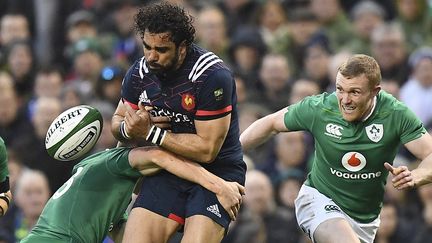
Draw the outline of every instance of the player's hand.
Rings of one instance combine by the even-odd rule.
[[[171,119],[167,116],[150,116],[152,123],[156,126],[163,129],[170,130],[171,128]],[[149,106],[144,106],[144,109],[147,111],[153,110],[153,107]],[[141,101],[140,104],[141,106]]]
[[[219,201],[229,215],[232,220],[235,221],[240,208],[240,206],[242,202],[242,195],[244,195],[244,187],[239,184],[236,182],[228,182],[224,181],[222,184],[222,188],[223,187],[220,191],[220,193],[216,194],[217,197]]]
[[[124,119],[126,132],[131,138],[146,138],[147,135],[152,125],[153,125],[149,114],[145,107],[139,103],[139,109],[137,112],[128,105],[126,105],[126,110]]]
[[[402,166],[394,167],[390,164],[386,162],[387,163],[384,163],[385,168],[394,176],[392,180],[392,183],[395,188],[401,190],[401,189],[412,188],[416,186],[416,185],[413,173],[405,166]]]
[[[4,215],[7,211],[12,200],[12,195],[10,189],[8,192],[0,194],[3,197],[1,197],[0,198],[0,217]],[[7,197],[7,199],[1,198],[4,197]],[[7,200],[9,201],[6,201]]]

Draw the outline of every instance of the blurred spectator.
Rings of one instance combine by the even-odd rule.
[[[2,220],[2,224],[0,228],[7,230],[11,238],[15,238],[14,242],[18,242],[28,234],[36,223],[43,209],[51,194],[48,185],[47,177],[41,172],[34,170],[24,170],[18,180],[14,193],[14,197],[16,208],[13,212],[13,214],[9,214],[5,221]]]
[[[134,61],[139,58],[143,55],[142,50],[141,40],[135,34],[133,27],[134,25],[134,18],[133,18],[137,11],[137,1],[129,0],[123,1],[117,1],[112,16],[114,20],[115,36],[116,37],[113,44],[110,56],[114,58],[112,61],[121,65],[127,67]]]
[[[395,98],[400,99],[400,85],[397,81],[393,80],[383,79],[380,84],[382,89],[388,93],[389,93],[395,97]]]
[[[398,13],[395,19],[395,22],[400,24],[404,32],[406,38],[406,42],[409,51],[412,51],[423,45],[432,45],[432,37],[431,33],[432,27],[432,17],[430,11],[430,7],[428,7],[428,0],[396,0],[395,2],[397,7]]]
[[[315,82],[311,80],[305,79],[299,79],[294,82],[292,88],[291,87],[291,92],[289,96],[289,100],[288,104],[294,104],[300,101],[304,98],[308,96],[316,95],[320,93],[320,89],[319,85]]]
[[[86,86],[82,86],[80,82],[71,82],[66,84],[65,84],[62,89],[61,96],[61,104],[62,110],[65,110],[72,107],[79,105],[85,104],[91,101],[91,97]]]
[[[328,87],[332,85],[332,83],[329,78],[329,71],[328,69],[332,52],[330,48],[329,41],[326,36],[321,34],[317,34],[308,42],[305,49],[304,68],[304,76],[307,78],[317,82],[322,92],[328,89]]]
[[[2,67],[6,61],[5,47],[10,44],[15,40],[29,40],[30,36],[29,24],[27,19],[24,15],[16,13],[9,13],[2,16],[0,20],[0,67]]]
[[[59,69],[51,67],[45,67],[38,70],[36,74],[34,87],[33,88],[33,97],[28,101],[27,107],[28,117],[32,117],[34,112],[34,105],[36,101],[39,97],[49,97],[60,98],[61,91],[63,86],[63,77],[61,72]]]
[[[47,130],[54,119],[62,112],[60,100],[58,98],[50,97],[39,97],[35,104],[34,114],[30,121],[31,125],[26,129],[26,136],[21,137],[21,139],[15,143],[14,143],[12,148],[16,151],[25,151],[17,154],[17,156],[24,165],[32,169],[36,169],[42,171],[48,177],[49,181],[50,190],[55,191],[69,178],[74,162],[62,163],[49,156],[45,148],[45,139]]]
[[[346,50],[341,50],[333,55],[330,59],[329,63],[328,64],[328,71],[329,79],[330,83],[325,91],[330,92],[334,92],[336,89],[335,85],[337,73],[339,68],[347,59],[353,55],[352,51]]]
[[[266,106],[254,103],[243,103],[239,108],[239,124],[240,132],[242,132],[251,124],[255,121],[261,118],[270,113]],[[254,161],[256,167],[263,167],[263,165],[267,163],[267,161],[271,159],[271,153],[273,149],[274,145],[274,141],[273,139],[263,144],[252,150],[248,151],[244,151],[244,154],[249,157]]]
[[[252,0],[222,0],[217,2],[217,6],[221,9],[225,16],[226,22],[227,23],[229,36],[233,36],[237,31],[242,29],[245,26],[252,24],[256,18],[259,7],[258,1]]]
[[[410,55],[409,63],[412,68],[412,75],[408,81],[401,87],[400,94],[401,99],[420,119],[424,124],[428,124],[428,122],[432,121],[432,111],[431,107],[432,103],[432,48],[428,47],[424,47],[417,50]]]
[[[398,212],[398,208],[395,202],[389,200],[385,200],[380,214],[380,226],[377,231],[376,237],[374,243],[402,243],[411,242],[414,234],[413,230],[408,227],[408,225],[400,219]]]
[[[318,31],[320,26],[316,16],[307,8],[299,8],[292,11],[290,15],[288,15],[288,26],[290,31],[286,35],[282,35],[275,38],[272,43],[269,44],[270,48],[273,53],[279,53],[285,55],[288,61],[292,71],[293,77],[299,77],[302,71],[304,55],[304,50],[307,43],[314,34]]]
[[[288,105],[287,98],[290,92],[291,80],[291,74],[290,68],[287,61],[283,55],[279,54],[268,54],[263,57],[262,65],[259,72],[259,87],[258,92],[259,94],[256,101],[268,107],[272,113]]]
[[[267,163],[256,167],[266,173],[272,180],[276,184],[277,180],[281,173],[288,170],[294,169],[298,169],[305,172],[307,171],[307,166],[308,152],[305,134],[304,132],[293,132],[291,133],[279,134],[275,137],[275,141],[273,149],[275,156],[274,160],[267,161]]]
[[[21,103],[16,93],[15,88],[12,77],[8,73],[0,71],[0,105],[0,126],[0,135],[4,140],[6,145],[9,146],[16,141],[18,141],[26,135],[24,128],[28,126],[27,121],[24,114],[21,110]]]
[[[96,86],[96,93],[98,98],[105,100],[111,104],[116,107],[120,99],[121,89],[121,85],[123,78],[126,73],[127,72],[118,66],[105,66],[102,70],[99,77],[98,82]]]
[[[73,45],[75,43],[79,40],[83,38],[97,38],[97,30],[95,24],[95,17],[92,12],[85,10],[79,10],[69,15],[66,21],[65,25],[67,32],[67,39],[69,43]]]
[[[419,195],[423,206],[422,217],[420,221],[417,225],[417,229],[416,233],[414,237],[410,239],[413,243],[420,243],[429,242],[432,238],[432,185],[425,185],[427,186],[420,187],[418,190]]]
[[[195,23],[196,29],[196,33],[197,41],[199,45],[214,53],[218,56],[225,62],[229,62],[228,55],[228,49],[230,41],[227,34],[227,28],[224,15],[222,11],[218,8],[214,6],[206,6],[198,12]]]
[[[255,98],[257,90],[252,87],[248,86],[247,86],[245,78],[240,74],[238,73],[234,73],[234,78],[236,86],[237,103],[239,107]]]
[[[345,47],[354,53],[371,55],[371,47],[370,40],[372,32],[375,27],[380,25],[384,23],[386,15],[385,11],[379,4],[369,0],[364,1],[360,1],[355,5],[351,11],[351,17],[354,29],[354,33],[356,38],[353,38]]]
[[[247,28],[243,28],[238,30],[232,38],[229,48],[229,60],[232,65],[233,70],[241,74],[245,79],[247,86],[257,88],[257,83],[258,71],[260,67],[262,59],[266,52],[266,46],[259,32],[253,28],[249,27]]]
[[[275,201],[273,188],[269,178],[263,173],[257,170],[246,172],[246,179],[245,188],[246,194],[242,205],[243,209],[238,217],[239,218],[250,213],[252,220],[248,222],[240,221],[234,225],[229,233],[225,242],[245,243],[256,242],[287,243],[298,243],[300,233],[296,223],[295,216],[293,213],[278,206]]]
[[[117,143],[117,142],[116,138],[112,135],[111,130],[111,122],[112,114],[114,114],[115,108],[117,106],[114,106],[110,103],[106,101],[97,101],[99,102],[94,102],[89,105],[95,108],[101,113],[103,120],[103,124],[101,134],[95,146],[92,150],[92,152],[97,152],[102,151],[106,149],[116,147]]]
[[[290,170],[281,171],[276,181],[277,201],[279,205],[285,207],[291,211],[295,214],[295,206],[294,202],[297,197],[299,191],[305,179],[305,174],[303,171],[296,169],[288,169]]]
[[[333,50],[338,50],[349,42],[353,37],[353,33],[351,25],[341,7],[339,0],[310,0],[310,7],[313,12],[317,17],[324,31],[325,35],[329,38],[329,42]]]
[[[258,24],[262,36],[264,41],[269,48],[276,38],[287,35],[289,31],[287,23],[287,19],[285,11],[280,1],[274,0],[270,0],[262,2],[258,14]]]
[[[25,40],[17,40],[7,46],[6,45],[7,51],[7,68],[12,76],[15,83],[16,90],[18,95],[24,100],[26,100],[31,97],[32,89],[34,82],[34,73],[36,64],[34,58],[31,43]]]
[[[73,65],[73,69],[68,78],[67,76],[67,81],[79,83],[82,87],[86,94],[86,95],[91,96],[95,95],[95,91],[98,80],[102,69],[104,64],[101,47],[97,40],[89,38],[84,38],[76,42],[74,46],[72,55]]]
[[[405,37],[403,32],[399,25],[395,24],[383,24],[378,26],[373,30],[371,38],[372,44],[372,55],[377,61],[381,69],[382,78],[396,80],[402,85],[408,79],[409,69],[407,63],[407,50],[405,44]]]

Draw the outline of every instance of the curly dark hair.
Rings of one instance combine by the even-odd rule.
[[[188,47],[194,40],[195,36],[195,29],[192,24],[193,20],[192,16],[186,13],[186,11],[178,6],[165,3],[159,4],[152,4],[141,7],[135,17],[135,28],[142,38],[146,30],[151,33],[160,33],[167,32],[171,33],[171,39],[177,46],[184,41]]]

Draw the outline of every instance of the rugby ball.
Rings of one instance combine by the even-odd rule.
[[[69,109],[60,114],[51,124],[46,135],[45,146],[49,155],[54,158],[61,161],[68,161],[77,159],[81,157],[92,149],[96,143],[101,133],[103,122],[102,116],[98,110],[90,106],[84,105],[79,105]]]

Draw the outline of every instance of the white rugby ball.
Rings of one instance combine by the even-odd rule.
[[[103,122],[102,116],[98,110],[90,106],[84,105],[79,105],[69,109],[60,114],[51,124],[46,135],[45,146],[49,155],[54,158],[61,161],[68,161],[80,158],[92,149],[96,143],[101,133]]]

